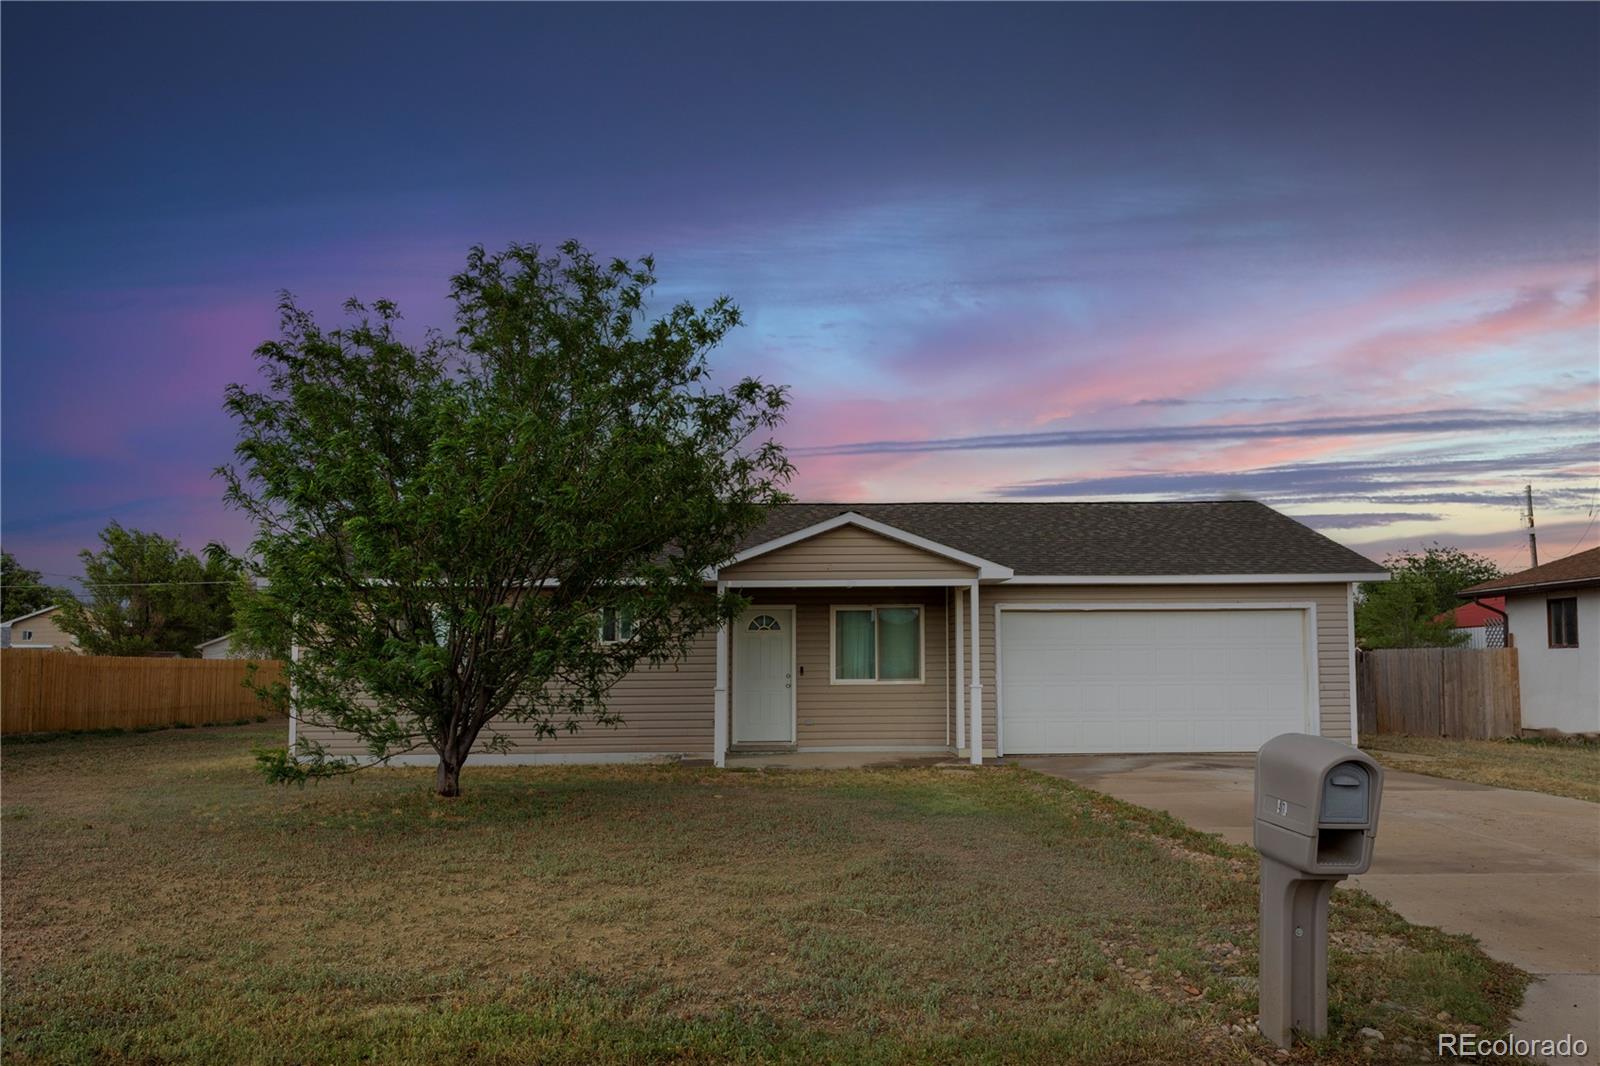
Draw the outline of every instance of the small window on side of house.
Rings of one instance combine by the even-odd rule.
[[[22,634],[22,640],[28,641],[33,639],[33,631],[29,630],[24,630]]]
[[[1548,598],[1547,606],[1548,645],[1552,648],[1575,648],[1579,646],[1577,611],[1577,597]]]
[[[605,644],[619,643],[631,639],[634,634],[634,622],[631,610],[624,608],[605,608],[602,612],[600,627],[600,643]]]

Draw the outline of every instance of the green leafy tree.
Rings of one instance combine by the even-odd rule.
[[[179,542],[156,533],[125,528],[113,520],[100,534],[101,551],[81,551],[86,602],[65,601],[60,616],[61,628],[78,638],[81,648],[92,654],[135,656],[158,654],[197,656],[197,643],[228,632],[232,624],[232,598],[236,587],[244,580],[243,565],[218,545],[208,546],[204,559],[183,548]]]
[[[730,617],[742,601],[706,588],[705,569],[725,562],[777,501],[792,466],[770,435],[786,404],[785,390],[748,377],[723,390],[710,383],[706,355],[740,320],[726,297],[702,311],[683,303],[650,320],[643,306],[656,277],[652,260],[601,262],[570,241],[553,256],[522,244],[495,255],[476,247],[451,285],[457,327],[453,337],[431,331],[420,345],[402,341],[393,303],[347,304],[350,324],[326,332],[287,295],[281,302],[281,337],[256,350],[266,387],[230,386],[225,405],[239,425],[238,466],[221,468],[230,502],[256,520],[253,550],[271,583],[241,604],[239,630],[255,644],[297,648],[288,670],[300,722],[338,728],[362,737],[370,759],[335,758],[300,729],[297,750],[262,753],[267,775],[282,780],[347,771],[412,750],[436,753],[438,794],[459,795],[461,770],[473,749],[506,750],[495,722],[529,722],[535,735],[552,738],[584,726],[621,724],[604,700],[613,683],[639,665],[679,662],[700,633]]]
[[[1357,639],[1363,648],[1448,647],[1463,643],[1465,636],[1455,632],[1449,613],[1463,602],[1457,595],[1461,589],[1501,576],[1501,570],[1488,558],[1435,543],[1420,553],[1408,551],[1393,554],[1384,561],[1391,580],[1362,584],[1356,612]]]
[[[25,615],[60,602],[69,597],[65,590],[48,585],[39,571],[22,567],[10,552],[0,552],[0,619],[10,619]]]

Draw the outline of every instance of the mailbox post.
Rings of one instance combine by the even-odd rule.
[[[1329,898],[1337,881],[1370,868],[1384,773],[1375,760],[1348,744],[1306,734],[1285,734],[1268,741],[1258,752],[1255,782],[1254,844],[1261,856],[1259,993],[1261,1034],[1281,1047],[1290,1047],[1295,1031],[1317,1038],[1327,1033],[1327,921]]]

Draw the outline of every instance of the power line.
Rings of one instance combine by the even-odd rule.
[[[233,585],[239,582],[224,580],[145,582],[101,582],[69,577],[69,580],[77,580],[87,587],[96,588],[108,588],[119,587],[124,588],[223,585]],[[45,584],[0,584],[0,589],[51,588],[57,587]]]
[[[71,574],[59,572],[36,571],[43,576],[52,576],[77,580],[89,580],[78,574]],[[204,582],[180,582],[183,583],[215,583],[209,579]],[[173,583],[181,583],[179,582],[170,582]]]
[[[1578,539],[1562,558],[1566,558],[1575,553],[1587,538],[1595,523],[1597,515],[1600,515],[1600,509],[1597,509],[1597,504],[1600,504],[1600,486],[1597,486],[1595,497],[1591,501],[1589,508],[1589,519],[1583,531]]]

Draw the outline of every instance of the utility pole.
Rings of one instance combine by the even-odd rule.
[[[1527,522],[1531,567],[1539,566],[1537,551],[1531,483],[1525,486],[1526,512],[1524,516]]]

